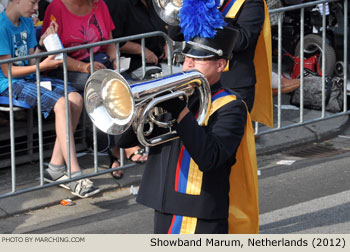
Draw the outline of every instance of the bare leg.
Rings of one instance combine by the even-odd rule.
[[[54,108],[55,113],[56,139],[53,152],[50,163],[58,165],[61,165],[67,162],[68,157],[67,156],[66,133],[66,122],[65,103],[65,99],[63,98],[59,99]],[[70,116],[71,128],[70,132],[71,154],[71,172],[81,171],[77,160],[74,139],[73,135],[76,128],[77,127],[82,109],[82,105],[83,103],[81,95],[74,92],[69,94],[68,98],[70,103]]]
[[[110,150],[112,157],[114,157],[114,161],[111,164],[110,168],[115,168],[120,166],[120,164],[118,160],[120,159],[120,149],[117,145],[116,147],[115,147],[111,149]],[[122,170],[112,171],[112,176],[116,179],[121,179],[124,173]]]

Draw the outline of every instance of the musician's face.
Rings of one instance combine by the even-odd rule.
[[[204,74],[209,83],[209,84],[213,84],[219,81],[221,73],[225,67],[226,61],[225,59],[207,58],[194,58],[187,56],[186,56],[182,69],[184,71],[188,70],[192,70],[194,69],[199,71]]]

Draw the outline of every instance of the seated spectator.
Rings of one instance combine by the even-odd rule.
[[[106,3],[112,16],[113,21],[116,28],[112,33],[113,38],[117,38],[156,31],[162,31],[166,33],[166,25],[159,17],[153,7],[152,1],[148,0],[121,0],[117,1],[109,0]],[[127,78],[137,80],[148,78],[153,73],[163,71],[160,64],[161,60],[167,60],[167,47],[165,41],[162,37],[157,36],[145,39],[145,54],[146,66],[151,68],[146,72],[146,76],[142,76],[142,55],[141,40],[137,40],[129,41],[125,43],[121,43],[120,51],[123,56],[131,58],[130,66],[127,72]],[[144,147],[136,146],[134,147],[125,149],[125,153],[128,160],[138,163],[146,162],[148,155],[145,151]],[[119,166],[118,158],[120,155],[118,146],[110,150],[111,166],[113,168]],[[118,174],[114,172],[113,177],[118,179]],[[156,68],[150,66],[152,66],[159,66]]]
[[[155,11],[151,0],[106,0],[106,3],[112,16],[114,24],[117,28],[112,32],[113,38],[117,38],[150,32],[159,31],[167,32],[167,26],[159,17]],[[145,39],[145,54],[146,66],[159,66],[158,70],[161,70],[160,62],[167,59],[167,49],[165,41],[162,37],[157,36]],[[121,43],[120,48],[122,55],[131,58],[130,68],[127,72],[132,78],[137,79],[145,78],[141,75],[142,73],[141,40],[133,40],[125,43]]]
[[[299,88],[300,84],[300,79],[289,79],[285,77],[281,77],[281,93],[290,93],[294,91],[295,89]],[[274,72],[272,72],[272,93],[273,95],[277,95],[278,93],[278,84],[279,86],[278,74]]]
[[[43,33],[53,21],[57,22],[59,26],[58,33],[62,43],[65,48],[112,39],[112,31],[115,27],[112,20],[104,0],[53,0],[46,9],[43,25]],[[84,87],[90,74],[90,54],[88,49],[83,49],[72,52],[67,58],[68,68],[68,80],[72,82],[73,86],[79,90],[84,92]],[[116,52],[115,43],[104,46],[94,47],[94,71],[107,68],[116,69]],[[126,150],[126,155],[134,161],[142,160],[146,157],[137,155],[139,148],[135,147]],[[120,156],[116,154],[110,156],[112,163],[110,167],[114,168],[120,166],[117,156]],[[120,179],[123,175],[123,171],[119,170],[112,172],[113,178]],[[63,72],[55,70],[50,73],[50,75],[59,78],[63,78]],[[109,153],[117,153],[119,148],[118,146]],[[130,156],[134,153],[137,153],[133,156]]]
[[[8,7],[5,11],[0,14],[0,60],[2,60],[39,53],[39,48],[34,49],[37,45],[33,23],[31,17],[38,9],[38,1],[26,0],[10,0]],[[56,139],[48,169],[45,170],[44,177],[46,181],[58,181],[69,178],[65,172],[68,158],[66,139],[66,116],[64,90],[63,81],[51,78],[40,78],[51,83],[51,90],[41,87],[41,108],[45,119],[53,109],[55,116]],[[36,70],[35,59],[20,61],[13,63],[12,69],[12,91],[13,95],[17,100],[22,101],[34,107],[37,105],[37,87],[35,75]],[[78,123],[82,111],[83,99],[76,89],[68,85],[68,95],[70,115],[70,136],[71,177],[80,176],[82,172],[78,163],[73,135]],[[86,179],[82,179],[61,186],[68,189],[74,194],[84,199],[99,192],[99,188],[94,186],[90,180]],[[2,64],[0,71],[0,94],[3,96],[9,96],[8,83],[8,64]],[[63,62],[55,59],[53,54],[43,60],[39,65],[40,71],[45,71],[58,68]],[[50,34],[56,33],[57,29],[57,24],[53,22],[46,30],[39,40],[39,46],[43,48],[43,39]]]
[[[107,7],[103,0],[53,0],[46,9],[43,24],[42,32],[43,34],[53,21],[57,22],[59,26],[57,34],[59,35],[64,48],[88,44],[111,39],[114,26]],[[68,66],[68,79],[74,87],[83,92],[86,81],[90,74],[91,69],[90,64],[90,53],[88,48],[70,52],[67,58]],[[115,44],[113,43],[106,46],[98,46],[93,48],[94,56],[94,70],[104,69],[108,68],[112,69],[116,69],[116,51]],[[63,79],[63,72],[61,68],[60,71],[54,70],[48,75]]]

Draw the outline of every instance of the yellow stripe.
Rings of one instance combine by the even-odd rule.
[[[182,225],[181,224],[180,234],[194,234],[196,229],[197,222],[197,218],[193,217],[189,217],[183,216]]]
[[[202,184],[203,173],[199,170],[198,165],[193,161],[195,160],[191,159],[190,164],[188,177],[186,190],[186,194],[196,195],[200,195]],[[229,95],[217,99],[212,103],[210,108],[209,115],[209,116],[213,114],[216,110],[227,103],[231,101],[236,100],[236,97],[233,95]],[[207,121],[206,120],[205,125],[207,125]]]
[[[199,195],[201,191],[203,172],[200,171],[197,164],[191,158],[187,184],[186,193],[188,194],[195,195]],[[191,217],[183,216],[182,223],[180,231],[180,234],[194,234],[196,229],[197,222],[197,218],[193,217]],[[228,95],[217,99],[211,105],[209,114],[211,115],[218,109],[222,106],[231,101],[236,100],[236,96],[232,95]]]
[[[205,120],[203,121],[202,126],[207,126],[209,118],[216,110],[227,103],[231,101],[236,100],[236,97],[233,95],[229,95],[217,99],[213,102],[212,103],[209,110],[209,113],[207,113],[207,116]]]
[[[236,1],[233,5],[228,12],[225,17],[228,18],[235,18],[236,15],[245,1],[246,0],[236,0]]]
[[[229,95],[216,99],[213,103],[212,101],[212,106],[211,106],[209,114],[210,116],[218,109],[226,104],[231,101],[236,100],[236,96],[234,95]]]
[[[192,160],[191,158],[189,171],[187,185],[186,190],[186,194],[196,195],[200,195],[202,183],[203,172],[200,171],[197,164],[195,163],[193,159]]]

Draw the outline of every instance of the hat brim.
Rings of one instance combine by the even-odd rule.
[[[194,58],[208,58],[216,56],[212,53],[213,52],[202,50],[204,49],[199,50],[194,48],[187,45],[186,45],[182,52],[183,55]]]

